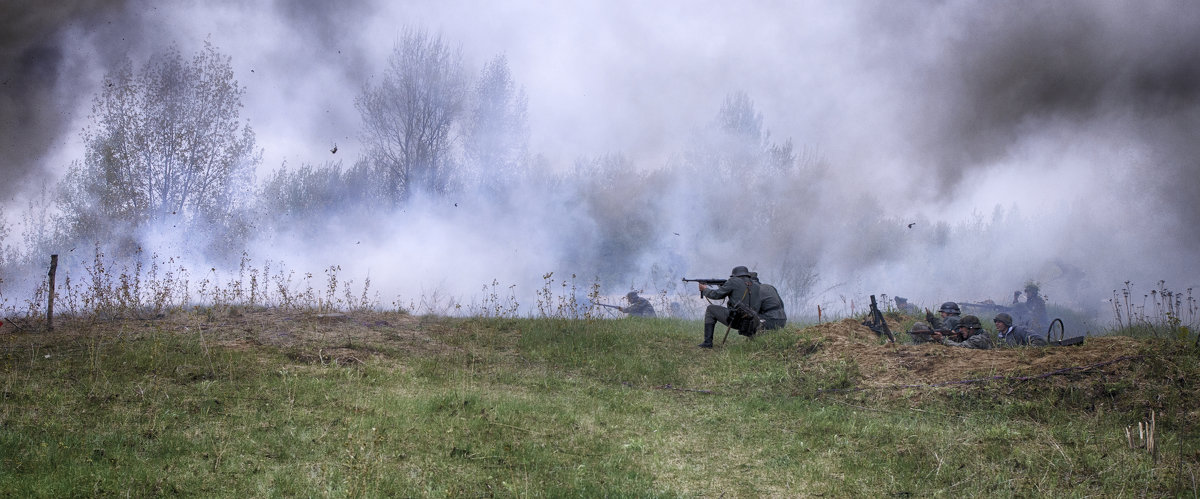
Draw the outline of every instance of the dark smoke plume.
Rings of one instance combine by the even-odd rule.
[[[934,38],[916,46],[928,63],[912,67],[917,88],[940,89],[935,92],[911,92],[922,96],[909,111],[919,118],[920,154],[926,157],[945,188],[955,188],[969,176],[998,163],[1022,142],[1055,127],[1104,130],[1124,139],[1145,156],[1145,171],[1137,175],[1145,188],[1161,194],[1170,216],[1177,216],[1190,243],[1200,243],[1200,197],[1193,187],[1200,178],[1200,49],[1200,11],[1192,2],[957,2],[942,5],[939,18],[952,20],[950,28],[943,27]],[[900,44],[912,51],[913,44]]]
[[[71,63],[73,47],[66,45],[63,34],[72,29],[85,30],[104,23],[125,23],[126,0],[99,0],[64,2],[47,2],[36,0],[15,0],[0,4],[0,18],[4,24],[0,29],[0,153],[5,178],[0,184],[0,201],[7,202],[14,192],[25,187],[31,176],[47,166],[42,164],[43,157],[62,140],[81,102],[90,92],[75,91],[79,75],[65,70]]]

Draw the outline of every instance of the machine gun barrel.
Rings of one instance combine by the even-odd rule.
[[[702,284],[711,285],[720,285],[724,283],[727,279],[717,278],[705,278],[695,279],[683,278],[682,281],[685,282],[697,282]]]
[[[958,302],[959,305],[963,307],[969,307],[982,309],[986,310],[1003,311],[1007,311],[1011,310],[1011,307],[997,304],[981,303],[962,302]]]

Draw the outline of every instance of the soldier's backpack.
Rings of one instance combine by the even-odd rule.
[[[730,307],[730,325],[736,329],[740,335],[751,337],[757,333],[762,322],[756,310],[750,306],[751,296],[751,282],[747,279],[745,292],[742,297]]]
[[[730,310],[730,325],[737,329],[739,334],[748,337],[754,336],[758,331],[761,321],[758,313],[751,308],[743,301],[739,301]]]

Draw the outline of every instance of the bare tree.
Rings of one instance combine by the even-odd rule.
[[[713,123],[694,142],[691,158],[693,162],[701,164],[719,174],[727,180],[744,180],[754,177],[762,178],[765,174],[778,173],[770,171],[789,167],[796,160],[790,139],[783,144],[770,144],[770,132],[763,129],[763,117],[747,94],[739,91],[729,94],[725,99]]]
[[[500,190],[518,174],[528,159],[528,147],[527,98],[524,90],[517,87],[513,80],[505,57],[500,54],[485,66],[475,88],[473,111],[465,133],[464,149],[468,165],[476,173],[478,181],[486,191],[495,193]]]
[[[422,30],[408,31],[394,48],[381,81],[375,86],[368,86],[355,103],[363,118],[365,137],[386,196],[397,202],[405,200],[418,188],[443,194],[448,187],[453,161],[451,154],[455,138],[454,128],[462,113],[466,91],[460,52],[452,49],[438,36],[431,36]]]
[[[253,171],[261,156],[255,153],[255,137],[250,127],[239,122],[240,99],[245,90],[235,81],[229,57],[221,55],[209,42],[187,63],[175,47],[153,57],[137,72],[128,60],[117,72],[106,77],[103,89],[93,103],[92,123],[84,133],[87,153],[82,163],[75,161],[61,187],[65,216],[70,234],[89,239],[108,237],[114,228],[134,229],[153,223],[169,222],[178,227],[217,224],[226,227],[251,186]]]

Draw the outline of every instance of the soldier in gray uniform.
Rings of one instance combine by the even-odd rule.
[[[1023,327],[1014,325],[1012,316],[1007,313],[999,313],[993,319],[999,339],[1009,346],[1023,346],[1027,345],[1038,346],[1047,346],[1048,344],[1044,337]]]
[[[1040,291],[1037,285],[1030,283],[1025,286],[1025,307],[1029,317],[1028,326],[1031,328],[1038,329],[1047,328],[1049,321],[1047,313],[1045,300],[1040,295]]]
[[[701,296],[710,300],[727,300],[727,306],[715,305],[710,305],[706,307],[704,322],[704,341],[697,346],[701,348],[712,348],[715,324],[720,323],[732,327],[741,326],[731,322],[731,309],[740,304],[744,304],[752,310],[757,311],[761,303],[761,292],[759,284],[753,281],[747,266],[736,266],[731,272],[731,276],[719,287],[711,287],[702,283],[698,284]]]
[[[762,325],[764,329],[770,330],[782,328],[786,325],[786,314],[782,300],[777,290],[773,285],[761,283],[758,278],[757,272],[751,272],[751,278],[754,282],[759,284],[762,297],[759,309],[757,311],[762,321]]]
[[[935,317],[927,313],[927,320],[935,331],[954,332],[960,319],[961,310],[958,304],[954,302],[949,301],[942,304],[938,312],[941,317]]]
[[[956,334],[962,341],[956,341],[950,338],[946,338],[939,332],[935,332],[932,337],[934,341],[940,341],[943,345],[985,350],[992,348],[993,344],[988,333],[982,329],[982,325],[978,317],[971,315],[967,315],[962,317],[958,322],[956,328]]]
[[[646,317],[652,318],[656,317],[655,311],[651,303],[646,299],[642,297],[635,291],[627,293],[626,298],[630,305],[619,310],[631,316]]]

